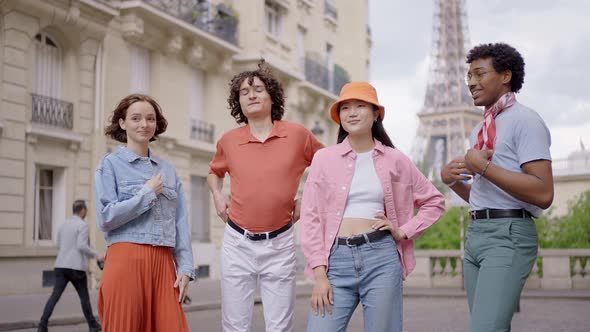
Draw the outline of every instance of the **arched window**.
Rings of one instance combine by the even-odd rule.
[[[61,99],[62,72],[62,50],[55,38],[44,32],[40,32],[35,37],[35,74],[34,93],[44,96]]]

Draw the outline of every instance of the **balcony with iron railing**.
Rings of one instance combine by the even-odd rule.
[[[565,159],[556,159],[552,161],[553,176],[562,176],[585,175],[590,175],[590,153],[572,157]]]
[[[329,91],[330,85],[329,81],[330,73],[327,66],[309,57],[305,57],[305,79],[311,83],[321,88]]]
[[[326,65],[308,56],[305,59],[305,77],[307,81],[335,95],[338,95],[341,89],[346,83],[350,82],[349,76],[345,69],[338,65],[333,66],[331,69]]]
[[[568,289],[590,289],[590,249],[539,249],[537,261],[528,278],[524,288],[533,289],[561,290]],[[458,250],[415,250],[416,264],[412,276],[404,283],[405,287],[438,288],[463,288],[463,265],[462,252]]]
[[[142,0],[142,1],[195,26],[202,30],[210,33],[234,45],[238,45],[237,35],[238,17],[233,9],[223,4],[213,5],[206,1],[192,0]]]
[[[191,120],[191,131],[190,135],[191,139],[208,143],[214,143],[215,131],[215,126],[214,124],[199,120]]]
[[[333,72],[333,78],[332,76],[333,84],[332,88],[334,93],[334,94],[338,95],[343,86],[351,81],[348,72],[342,67],[338,65],[334,65]]]
[[[40,95],[32,93],[32,123],[39,124],[46,126],[61,128],[71,130],[73,127],[73,104],[69,102],[64,101],[54,98]]]

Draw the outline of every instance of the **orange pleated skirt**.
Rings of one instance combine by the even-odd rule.
[[[98,295],[98,310],[103,332],[152,332],[189,331],[185,315],[181,304],[178,300],[179,290],[173,287],[176,277],[172,252],[171,248],[131,243],[124,242],[111,245],[108,249]]]

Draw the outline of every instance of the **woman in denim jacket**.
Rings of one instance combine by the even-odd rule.
[[[141,331],[188,331],[186,319],[181,306],[189,281],[195,279],[191,244],[188,228],[185,200],[181,183],[172,165],[166,161],[152,154],[148,144],[166,130],[167,122],[163,116],[159,105],[149,96],[134,94],[123,99],[113,113],[110,126],[106,129],[106,135],[126,145],[105,156],[99,164],[95,174],[97,225],[103,231],[108,247],[98,298],[99,315],[104,331],[110,332]]]
[[[440,193],[402,153],[395,149],[383,127],[384,107],[379,104],[375,89],[367,82],[351,82],[342,88],[339,98],[331,107],[331,118],[340,125],[337,144],[323,149],[315,154],[303,192],[300,225],[302,249],[307,259],[306,276],[315,279],[307,330],[326,332],[345,331],[350,318],[359,302],[363,304],[364,330],[372,332],[402,332],[402,280],[414,269],[413,240],[438,219],[444,211],[444,199]],[[414,209],[419,209],[415,216]]]

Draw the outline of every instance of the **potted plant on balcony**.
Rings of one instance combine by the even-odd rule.
[[[201,17],[202,13],[198,8],[193,8],[191,12],[191,23],[194,23],[198,22],[200,17]]]
[[[239,17],[237,11],[230,5],[226,5],[222,3],[217,6],[217,13],[216,11],[215,19],[228,24],[229,25],[237,26],[239,22]]]
[[[201,28],[206,27],[207,23],[208,12],[208,8],[206,4],[200,3],[195,4],[191,5],[185,10],[181,16],[181,18],[185,21]]]
[[[180,12],[179,18],[189,23],[194,24],[196,23],[201,15],[200,11],[197,7],[193,7],[186,10],[187,11]]]
[[[233,43],[236,43],[236,36],[237,26],[239,22],[238,14],[231,5],[218,4],[214,20],[215,33],[219,35],[222,38]]]

